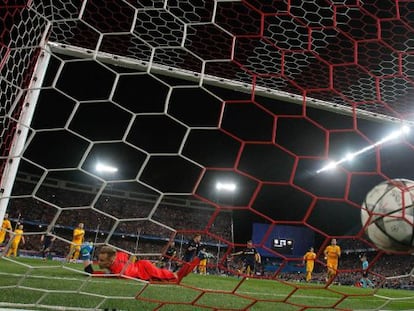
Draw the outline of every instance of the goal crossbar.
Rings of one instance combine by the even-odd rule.
[[[306,103],[307,106],[349,116],[381,122],[402,123],[401,119],[387,115],[376,113],[346,105],[330,102],[307,96],[282,91],[261,86],[206,74],[183,69],[178,67],[168,66],[151,62],[114,54],[92,50],[76,46],[54,42],[48,42],[48,46],[52,52],[82,59],[89,58],[95,59],[105,64],[109,64],[145,72],[163,75],[193,82],[197,82],[201,85],[205,84],[244,93],[250,93],[254,90],[255,95],[280,101],[302,105]],[[408,125],[414,125],[414,121],[403,121]]]

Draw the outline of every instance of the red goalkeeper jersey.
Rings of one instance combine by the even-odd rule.
[[[117,252],[115,260],[109,269],[112,274],[119,274],[122,276],[126,276],[134,278],[138,278],[146,281],[153,280],[166,281],[177,280],[176,276],[170,271],[166,269],[161,269],[157,267],[151,262],[147,260],[138,260],[135,262],[130,262],[128,254],[121,252]]]

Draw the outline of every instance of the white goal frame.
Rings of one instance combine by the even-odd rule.
[[[37,104],[41,89],[46,73],[51,56],[51,52],[47,43],[46,39],[49,33],[50,22],[44,32],[41,41],[40,47],[41,51],[36,62],[27,90],[21,89],[9,112],[9,118],[13,119],[11,114],[18,103],[22,103],[20,115],[18,120],[14,120],[17,124],[10,148],[10,151],[6,158],[6,162],[0,182],[0,220],[3,221],[7,208],[20,162],[30,130],[30,127]],[[22,95],[27,92],[22,102]]]

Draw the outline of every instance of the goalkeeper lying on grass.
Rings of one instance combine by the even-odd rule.
[[[200,257],[195,257],[194,260],[189,263],[185,263],[180,270],[174,273],[166,269],[157,268],[150,260],[138,260],[133,262],[128,254],[117,250],[115,248],[108,246],[103,246],[100,250],[98,257],[98,264],[101,269],[105,269],[107,272],[103,271],[94,271],[89,257],[84,259],[84,271],[93,275],[103,275],[108,272],[111,274],[116,276],[141,279],[147,281],[161,281],[178,283],[198,265],[200,261]]]

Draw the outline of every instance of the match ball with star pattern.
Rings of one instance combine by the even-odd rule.
[[[414,199],[414,181],[406,179],[391,179],[383,182],[377,185],[368,192],[362,205],[361,212],[361,219],[363,228],[370,241],[372,241],[379,249],[390,252],[414,252],[414,207],[413,203]]]

